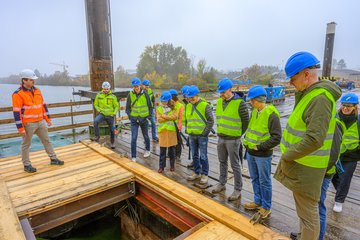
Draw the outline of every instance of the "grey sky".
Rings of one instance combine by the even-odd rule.
[[[296,51],[305,50],[312,52],[322,61],[325,41],[326,23],[333,21],[337,23],[335,39],[334,58],[345,60],[349,68],[360,68],[360,19],[359,15],[360,0],[323,0],[319,1],[311,0],[296,1],[292,0],[216,0],[111,0],[111,9],[113,41],[114,68],[121,65],[128,69],[134,69],[145,46],[160,43],[172,43],[176,46],[182,46],[195,61],[204,58],[209,65],[221,70],[230,70],[239,69],[256,63],[262,65],[276,65],[281,67],[290,55]],[[88,73],[88,58],[84,0],[0,0],[0,54],[0,76],[16,74],[23,68],[37,68],[42,73],[51,73],[62,68],[48,63],[65,61],[72,75]]]

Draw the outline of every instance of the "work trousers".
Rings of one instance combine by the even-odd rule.
[[[53,148],[48,135],[48,128],[47,124],[45,120],[40,120],[42,121],[28,123],[24,123],[24,127],[25,129],[26,135],[22,140],[22,145],[21,143],[22,151],[22,161],[25,167],[31,165],[31,160],[30,162],[29,156],[30,148],[33,135],[35,134],[38,136],[42,143],[48,156],[52,159],[56,158],[56,155]]]
[[[317,201],[306,196],[302,193],[297,192],[293,192],[293,196],[295,201],[296,209],[297,214],[300,219],[300,240],[317,240],[319,236],[320,230],[320,226],[319,207]]]
[[[336,191],[335,197],[335,201],[340,203],[344,203],[345,200],[349,191],[350,186],[353,174],[355,170],[357,165],[357,161],[345,161],[341,163],[344,170],[344,172],[343,173],[339,173],[337,172],[333,177],[332,182]]]

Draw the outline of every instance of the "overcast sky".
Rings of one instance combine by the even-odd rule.
[[[111,9],[113,44],[114,68],[121,65],[128,69],[135,69],[140,55],[146,46],[161,43],[172,43],[176,46],[183,46],[193,60],[205,59],[209,65],[221,70],[237,70],[253,64],[283,66],[289,56],[297,51],[305,50],[314,53],[322,62],[327,22],[333,21],[337,23],[333,58],[346,60],[348,68],[360,69],[360,19],[359,14],[360,0],[304,0],[300,1],[290,0],[180,0],[111,0]],[[67,63],[71,75],[87,73],[89,69],[84,0],[0,0],[0,77],[18,73],[23,68],[37,68],[42,73],[50,73],[63,68],[48,63]]]

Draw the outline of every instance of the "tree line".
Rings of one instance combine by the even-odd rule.
[[[201,59],[195,63],[190,57],[186,50],[180,46],[175,46],[169,43],[151,45],[146,47],[140,57],[135,73],[129,73],[121,66],[117,67],[114,73],[114,77],[115,87],[131,87],[131,78],[136,76],[142,79],[147,79],[151,81],[153,88],[179,88],[184,85],[190,85],[195,84],[201,88],[212,88],[216,87],[218,80],[225,77],[240,80],[245,80],[250,79],[252,83],[262,84],[264,85],[272,82],[277,77],[283,78],[284,77],[279,68],[275,66],[262,66],[257,64],[244,68],[240,71],[223,72],[218,70],[213,67],[208,65],[205,59]],[[38,77],[37,84],[42,85],[84,86],[90,86],[89,74],[73,77],[71,77],[67,71],[62,72],[58,71],[50,75],[42,74],[39,70],[35,70]],[[11,75],[10,77],[0,78],[0,83],[20,83],[19,75]],[[342,58],[338,63],[335,59],[337,66],[344,67],[345,63]]]

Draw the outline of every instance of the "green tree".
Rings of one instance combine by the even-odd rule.
[[[179,73],[190,73],[190,63],[191,61],[188,57],[186,50],[181,47],[175,47],[171,44],[162,43],[164,44],[158,44],[151,46],[147,46],[142,54],[141,54],[139,63],[137,65],[137,76],[143,79],[145,75],[153,73],[154,71],[161,76],[167,75],[166,80],[170,82],[177,83]]]

